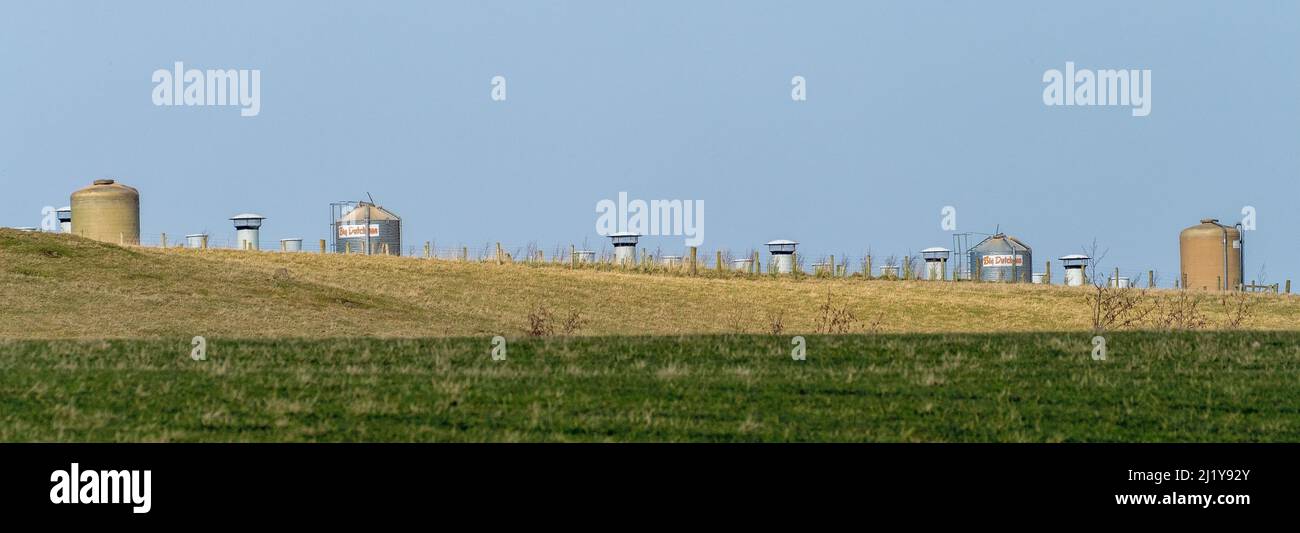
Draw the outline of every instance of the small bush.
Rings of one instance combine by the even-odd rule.
[[[842,334],[849,333],[858,327],[859,322],[853,311],[848,308],[847,304],[835,304],[832,293],[828,288],[826,300],[817,308],[817,332],[828,334]]]
[[[544,305],[539,304],[528,314],[528,326],[526,330],[529,336],[538,337],[554,336],[558,332],[563,335],[573,335],[587,322],[582,316],[581,312],[576,309],[572,309],[562,318],[556,315]]]

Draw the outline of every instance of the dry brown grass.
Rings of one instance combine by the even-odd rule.
[[[0,338],[138,338],[203,335],[235,337],[412,337],[494,335],[523,336],[529,327],[529,313],[539,307],[580,311],[583,321],[579,335],[733,333],[741,323],[748,332],[770,332],[773,316],[779,316],[783,334],[811,334],[818,329],[819,309],[829,294],[854,317],[865,317],[857,333],[1031,331],[1087,331],[1092,328],[1087,288],[914,281],[727,276],[701,277],[515,264],[473,263],[408,258],[118,247],[67,236],[0,230],[0,293],[4,294]],[[1292,296],[1251,295],[1251,317],[1236,328],[1290,331],[1300,326],[1300,299]],[[1211,329],[1233,321],[1216,295],[1196,293]],[[1169,299],[1175,291],[1150,291],[1155,299]]]

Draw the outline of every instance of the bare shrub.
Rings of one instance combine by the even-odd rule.
[[[588,322],[577,308],[571,308],[569,312],[565,317],[561,325],[561,331],[563,335],[570,335],[574,334],[582,328]]]
[[[1102,283],[1095,283],[1088,297],[1089,306],[1092,310],[1091,317],[1093,332],[1098,333],[1111,330],[1137,327],[1152,314],[1156,307],[1147,296],[1147,291],[1130,288],[1114,288]]]
[[[1166,299],[1159,303],[1152,320],[1153,325],[1158,329],[1171,330],[1193,330],[1203,328],[1207,323],[1206,317],[1199,307],[1200,300],[1187,291],[1176,291],[1176,296]]]
[[[859,321],[847,304],[835,304],[832,293],[828,288],[826,300],[817,309],[817,333],[842,334],[848,333],[859,326]]]
[[[1254,315],[1257,299],[1245,293],[1236,292],[1221,295],[1220,302],[1224,310],[1225,316],[1223,327],[1227,329],[1239,329]]]
[[[909,252],[909,254],[906,258],[906,260],[902,266],[902,272],[899,273],[900,277],[903,277],[911,279],[919,279],[921,266],[919,258]]]
[[[528,326],[526,330],[529,336],[538,337],[554,336],[557,332],[563,335],[572,335],[581,329],[587,322],[578,309],[574,308],[562,317],[558,316],[543,304],[539,304],[528,314]]]
[[[529,325],[527,329],[528,335],[535,337],[544,337],[553,335],[555,331],[555,318],[552,312],[543,305],[539,304],[529,313],[528,317]]]

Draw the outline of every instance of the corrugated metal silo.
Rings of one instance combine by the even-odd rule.
[[[359,202],[356,207],[344,214],[335,222],[336,240],[336,252],[347,253],[382,254],[386,252],[391,255],[401,255],[401,218],[380,206],[365,202]]]
[[[1029,283],[1032,279],[1032,251],[1030,247],[1018,239],[1002,233],[998,233],[985,239],[971,249],[969,253],[970,260],[979,273],[979,280],[987,282]]]
[[[71,228],[74,234],[88,238],[105,242],[138,245],[140,239],[139,194],[136,189],[116,182],[111,179],[94,180],[92,185],[72,193],[70,205],[73,216]]]

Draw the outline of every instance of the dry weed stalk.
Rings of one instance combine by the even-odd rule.
[[[769,333],[777,337],[783,333],[785,328],[784,323],[784,319],[785,313],[783,309],[779,309],[775,311],[769,311],[766,316],[768,324]]]

